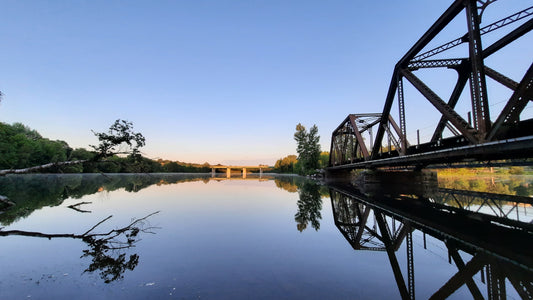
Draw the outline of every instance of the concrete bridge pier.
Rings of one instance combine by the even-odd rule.
[[[227,168],[226,174],[227,176],[227,178],[231,178],[231,168]]]
[[[211,172],[211,176],[212,178],[216,177],[216,169],[214,168],[212,168]]]
[[[247,168],[243,168],[242,175],[243,179],[246,179],[246,174],[247,176],[246,169]]]

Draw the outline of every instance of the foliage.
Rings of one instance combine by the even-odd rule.
[[[109,127],[108,133],[102,132],[103,133],[94,132],[100,142],[97,146],[90,145],[98,154],[98,158],[103,158],[118,154],[129,154],[134,158],[139,156],[139,148],[145,146],[145,137],[140,133],[133,132],[133,124],[127,121],[118,119]],[[126,150],[120,149],[126,145],[129,149]]]
[[[320,168],[324,168],[328,166],[329,164],[329,156],[330,156],[329,152],[325,151],[327,152],[322,152],[320,153],[319,162],[319,166]]]
[[[296,131],[293,138],[297,141],[298,164],[298,170],[300,174],[310,174],[314,173],[316,169],[320,167],[319,163],[321,151],[319,142],[320,138],[318,134],[318,129],[316,125],[312,126],[308,132],[303,125],[299,123],[296,127]]]
[[[72,150],[65,141],[54,141],[44,138],[37,132],[20,123],[15,123],[12,125],[0,123],[0,169],[15,169],[28,167],[47,163],[65,161],[72,151]]]
[[[104,133],[93,133],[99,138],[100,144],[91,148],[97,151],[92,151],[82,148],[72,149],[65,141],[53,141],[43,137],[36,131],[20,123],[15,123],[11,125],[0,122],[0,170],[9,169],[20,169],[52,163],[59,163],[44,170],[36,170],[31,172],[64,173],[147,173],[160,172],[182,172],[197,173],[210,171],[209,163],[198,164],[164,161],[160,160],[156,161],[140,155],[139,148],[145,145],[145,138],[139,133],[134,132],[131,122],[118,120]],[[62,165],[60,163],[65,161],[78,161],[76,160],[86,161],[80,164]]]
[[[285,157],[276,161],[275,166],[274,165],[275,172],[282,173],[294,173],[294,166],[298,161],[297,156],[295,155],[289,155]]]

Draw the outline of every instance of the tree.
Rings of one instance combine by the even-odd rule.
[[[114,124],[111,125],[107,133],[103,133],[93,132],[100,142],[97,146],[90,145],[98,154],[99,159],[114,155],[121,154],[130,154],[135,157],[139,156],[139,148],[145,146],[145,137],[140,133],[133,132],[133,123],[123,120],[117,119]],[[122,149],[125,145],[128,149]]]
[[[15,124],[11,126],[0,123],[0,129],[4,126],[9,130],[0,130],[0,136],[5,135],[8,137],[0,139],[0,153],[4,152],[4,148],[11,148],[12,155],[2,155],[3,160],[0,160],[0,167],[2,164],[9,164],[9,169],[0,170],[0,176],[8,174],[13,174],[28,173],[56,167],[60,167],[92,162],[101,161],[105,158],[119,154],[128,154],[135,160],[140,157],[139,148],[145,145],[145,137],[140,133],[133,132],[133,126],[131,122],[118,119],[112,124],[107,133],[103,133],[93,132],[97,137],[100,142],[97,146],[90,146],[97,151],[92,158],[72,160],[66,160],[73,151],[64,141],[57,141],[53,142],[42,138],[37,132],[32,130],[21,124]],[[8,141],[7,146],[1,141]]]
[[[294,166],[297,162],[297,156],[295,155],[289,155],[285,157],[276,161],[274,168],[275,168],[276,172],[285,173],[293,173],[294,171]]]
[[[313,125],[308,132],[304,126],[299,123],[296,127],[296,131],[294,137],[297,143],[298,163],[301,170],[300,174],[309,174],[315,172],[313,171],[320,167],[319,163],[321,151],[321,148],[319,143],[320,137],[318,134],[318,129],[316,125]]]
[[[329,162],[329,152],[325,151],[327,152],[321,152],[319,162],[320,168],[323,168],[328,166]]]

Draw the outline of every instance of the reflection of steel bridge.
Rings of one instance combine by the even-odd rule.
[[[494,217],[511,219],[512,220],[520,221],[520,217],[519,213],[520,207],[524,208],[533,206],[533,198],[522,196],[498,194],[482,192],[478,192],[465,190],[459,190],[443,188],[439,188],[438,193],[427,199],[435,205],[445,205],[457,208],[458,212],[470,211],[479,212],[483,211],[483,213]],[[533,224],[527,224],[532,230],[533,232]],[[525,226],[522,222],[520,226]]]
[[[448,251],[449,259],[455,263],[458,271],[433,294],[430,299],[443,299],[448,297],[465,284],[474,299],[485,299],[473,277],[477,274],[481,274],[481,281],[486,284],[488,299],[506,299],[506,289],[511,287],[524,299],[531,299],[533,295],[533,258],[530,253],[533,246],[532,229],[527,223],[514,223],[515,226],[508,226],[510,220],[502,218],[494,218],[484,219],[481,214],[473,212],[459,213],[455,210],[451,211],[445,207],[435,207],[429,202],[411,199],[404,197],[400,200],[388,197],[380,197],[379,201],[362,194],[353,187],[337,185],[330,187],[330,192],[335,225],[355,250],[377,250],[386,252],[402,299],[415,299],[415,272],[413,242],[413,231],[417,229],[423,232],[424,249],[426,246],[426,234],[443,241]],[[405,281],[396,255],[399,248],[405,240],[407,251],[407,282]],[[460,256],[460,251],[469,255]],[[470,261],[463,260],[470,255]]]
[[[523,111],[533,98],[533,63],[528,67],[520,80],[516,81],[488,66],[488,58],[499,57],[505,59],[505,48],[519,40],[533,28],[533,7],[526,8],[486,25],[480,21],[483,13],[495,0],[456,0],[398,62],[395,66],[382,113],[362,114],[351,114],[333,131],[330,152],[330,165],[326,170],[332,173],[359,168],[402,167],[408,166],[420,168],[430,165],[464,162],[481,162],[508,159],[533,158],[533,119],[523,120]],[[417,130],[416,142],[408,141],[406,110],[416,95],[404,94],[404,78],[434,109],[437,116],[430,140],[421,141]],[[420,70],[430,74],[443,69],[455,70],[457,78],[450,95],[444,95],[435,91],[415,73]],[[459,32],[459,38],[429,50],[428,45],[435,43],[439,33],[445,29],[453,31],[452,21],[463,13],[466,15],[466,34]],[[489,99],[488,89],[492,91],[493,87],[511,94],[498,114],[493,106],[503,99]],[[472,111],[462,116],[456,109],[458,103],[467,102],[468,97]],[[397,96],[397,122],[392,116],[393,106]],[[523,48],[523,55],[531,56],[533,52]],[[464,92],[468,82],[469,92]],[[509,65],[514,60],[507,58]],[[484,41],[484,36],[491,36]]]

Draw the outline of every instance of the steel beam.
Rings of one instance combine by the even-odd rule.
[[[372,152],[372,156],[371,159],[376,159],[379,154],[386,127],[392,106],[397,87],[398,79],[399,68],[397,64],[393,72],[392,78],[389,87],[383,111],[381,116],[380,123],[376,136]]]
[[[510,89],[514,91],[518,88],[518,83],[504,75],[490,68],[485,65],[484,67],[485,69],[485,74],[496,81]]]
[[[522,36],[533,29],[533,19],[530,19],[525,23],[511,32],[506,35],[483,50],[482,54],[484,58],[488,57],[509,44]]]
[[[503,125],[508,124],[516,123],[519,121],[519,117],[521,113],[525,108],[529,101],[533,99],[533,63],[532,63],[517,88],[504,108],[495,122],[491,131],[488,135],[487,139],[491,140],[499,135]]]
[[[533,14],[533,6],[509,16],[492,23],[480,29],[480,34],[482,35],[503,27],[510,24],[529,16]],[[413,61],[420,61],[445,51],[450,49],[463,43],[468,41],[467,34],[461,36],[461,37],[430,50],[418,55],[413,58]]]
[[[450,242],[447,242],[446,245],[451,256],[459,271],[463,270],[465,268],[465,264],[462,259],[457,250],[455,247],[452,247]],[[472,277],[466,279],[466,284],[472,295],[474,299],[484,299],[479,289],[473,280]]]
[[[462,58],[455,58],[453,59],[449,59],[431,60],[413,61],[409,63],[408,68],[409,70],[413,71],[417,70],[421,68],[440,68],[444,67],[449,68],[454,68],[459,66],[466,60]]]
[[[440,111],[442,115],[460,131],[466,139],[467,138],[471,143],[475,144],[479,142],[479,139],[474,135],[474,131],[469,125],[467,121],[465,120],[458,114],[435,93],[428,87],[409,70],[403,70],[402,73],[404,77],[408,79],[419,92],[426,97],[431,104]]]
[[[405,284],[405,282],[394,251],[391,244],[391,237],[388,231],[388,227],[382,214],[375,211],[375,217],[379,227],[380,231],[389,259],[398,288],[402,299],[409,299],[409,293]]]
[[[353,128],[357,143],[362,152],[363,156],[365,160],[369,159],[370,155],[364,142],[364,140],[355,122],[356,117],[353,115],[349,115],[349,120]]]
[[[458,72],[458,77],[457,82],[451,95],[448,102],[448,106],[453,110],[459,99],[459,98],[465,87],[469,77],[469,70],[467,71],[464,66],[463,68],[457,70]],[[447,123],[448,125],[448,119],[443,115],[440,120],[436,128],[432,137],[431,142],[435,142],[442,138],[442,133]]]
[[[402,77],[399,77],[398,82],[398,93],[397,91],[399,108],[400,122],[400,131],[401,133],[400,138],[400,142],[401,144],[400,153],[405,156],[407,149],[406,126],[405,113],[404,97],[403,88],[403,82]]]
[[[472,109],[474,120],[474,128],[479,132],[478,141],[480,142],[484,141],[485,135],[489,132],[491,124],[486,84],[484,70],[484,63],[482,53],[482,47],[479,23],[479,19],[476,0],[468,0],[466,6],[466,10],[468,30],[469,52],[469,57],[471,65],[470,81],[471,91]]]
[[[478,254],[473,257],[471,261],[469,262],[444,285],[437,292],[432,295],[429,299],[443,299],[447,298],[463,285],[469,280],[471,280],[472,276],[481,270],[484,265],[484,260],[481,255]]]

